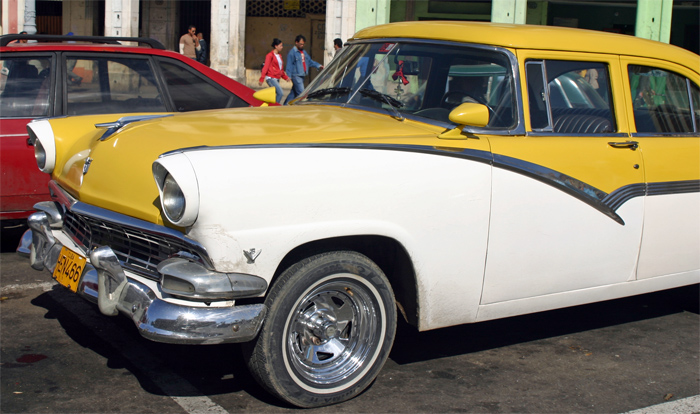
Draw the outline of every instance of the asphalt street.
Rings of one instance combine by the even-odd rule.
[[[700,412],[700,349],[699,286],[694,286],[595,304],[421,333],[402,323],[390,358],[373,385],[359,397],[335,406],[307,411],[316,412],[590,413],[657,412],[644,408],[664,404],[665,412]],[[240,356],[240,345],[183,346],[154,343],[140,337],[131,322],[123,317],[105,317],[94,306],[54,283],[48,273],[31,270],[26,259],[4,252],[0,256],[0,413],[174,413],[283,412],[296,410],[268,396],[249,375]]]

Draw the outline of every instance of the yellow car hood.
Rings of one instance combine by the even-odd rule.
[[[331,106],[299,105],[206,111],[169,115],[152,120],[131,123],[104,139],[105,128],[96,128],[95,124],[117,121],[122,115],[107,115],[60,118],[51,120],[55,138],[57,155],[53,178],[76,198],[86,203],[152,222],[163,223],[159,208],[158,193],[152,174],[152,163],[160,154],[177,149],[201,146],[212,146],[325,142],[406,142],[422,138],[434,138],[446,129],[408,120],[400,121],[384,114]]]

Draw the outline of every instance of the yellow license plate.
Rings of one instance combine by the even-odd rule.
[[[65,247],[62,248],[53,273],[53,278],[62,285],[69,288],[72,292],[77,292],[78,284],[87,260],[87,259]]]

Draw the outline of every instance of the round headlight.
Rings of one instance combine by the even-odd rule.
[[[36,140],[34,144],[34,148],[35,158],[38,166],[40,170],[44,170],[44,169],[46,165],[46,152],[43,146],[40,141]]]
[[[170,221],[175,222],[179,221],[182,217],[185,211],[186,203],[184,195],[180,187],[171,175],[169,173],[164,180],[162,190],[162,203],[165,213]]]

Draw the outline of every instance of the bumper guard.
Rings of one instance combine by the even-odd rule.
[[[256,336],[262,325],[267,309],[264,304],[256,304],[226,307],[213,307],[189,306],[171,303],[157,297],[151,288],[125,274],[117,257],[110,247],[103,246],[89,252],[90,262],[85,267],[78,285],[77,293],[87,300],[97,304],[103,314],[111,316],[121,313],[131,318],[142,336],[157,342],[184,344],[214,344],[250,341]],[[63,245],[53,235],[51,228],[56,220],[44,211],[39,211],[29,216],[28,223],[30,230],[26,230],[16,251],[21,255],[29,257],[32,268],[39,270],[45,269],[53,273]]]

